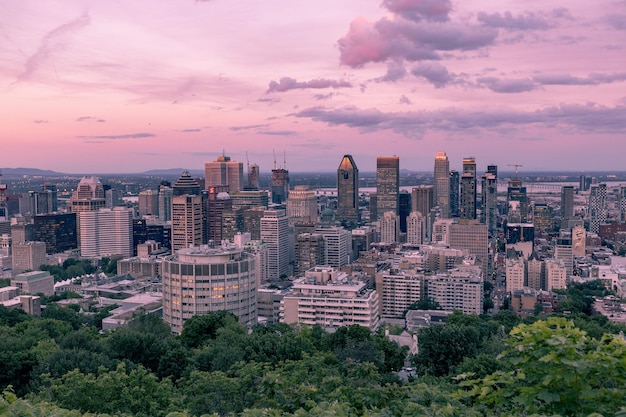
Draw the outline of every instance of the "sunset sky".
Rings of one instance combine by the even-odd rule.
[[[198,169],[224,152],[235,160],[257,164],[267,173],[274,165],[273,149],[281,166],[285,152],[289,171],[335,171],[343,154],[352,154],[361,171],[372,171],[378,155],[399,155],[402,170],[432,171],[436,151],[447,151],[452,168],[460,168],[463,156],[475,156],[480,173],[490,164],[523,164],[523,170],[626,170],[626,1],[478,0],[457,1],[437,0],[175,0],[92,1],[84,0],[6,0],[0,8],[0,167],[33,167],[71,173],[139,172],[159,168]]]

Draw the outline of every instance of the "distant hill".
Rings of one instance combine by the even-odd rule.
[[[174,176],[179,177],[186,168],[171,168],[169,169],[158,169],[150,170],[135,174],[136,175],[145,175],[166,176]],[[201,176],[203,177],[205,173],[203,170],[199,170],[187,169],[191,175],[197,177]]]
[[[33,168],[24,168],[20,167],[18,168],[0,168],[0,171],[4,177],[12,177],[33,176],[52,176],[56,177],[65,175],[67,174],[57,172],[50,170],[45,170]]]

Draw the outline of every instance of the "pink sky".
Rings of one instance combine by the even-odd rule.
[[[463,156],[475,156],[480,170],[488,164],[524,164],[522,170],[626,170],[626,0],[563,1],[321,0],[310,2],[287,0],[176,0],[92,1],[85,0],[5,1],[0,12],[0,167],[37,167],[72,173],[138,172],[158,168],[202,169],[204,162],[213,160],[224,151],[235,160],[256,162],[265,173],[273,167],[273,148],[281,165],[283,152],[287,153],[287,168],[293,171],[335,171],[344,153],[352,154],[361,171],[374,170],[376,155],[400,155],[402,169],[432,170],[435,152],[446,150],[453,168],[459,168]]]

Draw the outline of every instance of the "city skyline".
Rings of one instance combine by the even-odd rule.
[[[399,155],[400,169],[431,171],[435,153],[445,150],[453,170],[461,167],[463,157],[474,156],[480,172],[488,165],[523,164],[523,171],[554,171],[623,170],[621,156],[626,149],[626,73],[622,67],[626,37],[626,1],[604,0],[599,3],[525,2],[453,2],[446,0],[354,0],[299,3],[277,0],[264,2],[143,0],[127,4],[79,0],[40,2],[29,0],[4,4],[0,21],[1,103],[6,118],[0,126],[0,166],[41,168],[68,173],[134,173],[151,169],[180,167],[199,170],[224,152],[235,161],[255,163],[267,174],[276,164],[294,172],[334,171],[340,155],[351,154],[362,172],[374,172],[378,155]]]

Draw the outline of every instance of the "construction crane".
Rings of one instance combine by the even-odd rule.
[[[519,167],[523,167],[523,165],[521,164],[507,164],[507,166],[511,166],[515,168],[515,176],[517,179],[518,175],[518,169]]]

